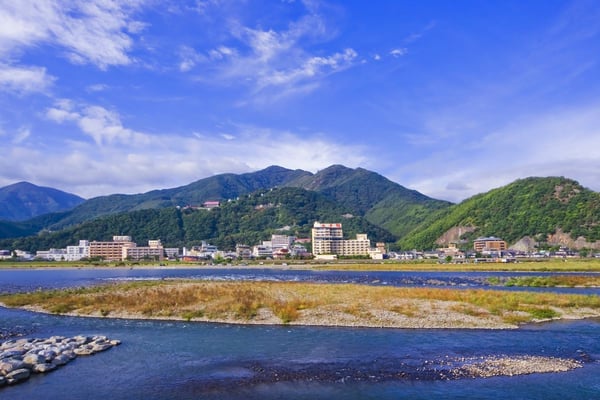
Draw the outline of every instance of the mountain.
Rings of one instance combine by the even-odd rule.
[[[54,224],[45,228],[58,229],[77,224],[100,216],[146,209],[156,209],[168,207],[194,205],[201,205],[204,201],[234,199],[242,195],[262,189],[267,189],[284,185],[288,182],[310,173],[302,170],[291,170],[276,166],[272,166],[257,172],[241,174],[222,174],[202,179],[187,185],[170,189],[154,190],[146,193],[129,195],[117,194],[92,198],[81,204]]]
[[[295,186],[310,190],[317,191],[351,210],[353,214],[363,216],[370,222],[390,232],[398,237],[402,237],[417,226],[434,211],[447,208],[451,203],[430,198],[414,190],[410,190],[374,172],[361,168],[352,169],[339,165],[333,165],[313,175],[304,175],[289,183],[288,186]]]
[[[338,165],[334,165],[314,174],[301,170],[292,170],[277,166],[272,166],[257,172],[241,174],[223,174],[199,180],[188,185],[169,189],[156,190],[145,193],[132,195],[116,194],[89,199],[68,212],[56,217],[28,221],[30,231],[35,232],[45,229],[57,230],[72,226],[101,216],[147,209],[157,209],[176,206],[199,205],[208,200],[226,201],[260,190],[282,187],[295,187],[317,192],[336,202],[347,209],[347,213],[362,217],[400,238],[421,222],[429,214],[437,209],[449,207],[450,203],[433,199],[395,183],[378,174],[361,168],[353,169]]]
[[[113,235],[130,235],[138,243],[142,244],[151,239],[160,238],[166,247],[176,247],[198,245],[203,239],[224,249],[234,250],[236,243],[254,245],[263,240],[270,240],[271,234],[285,234],[308,238],[314,221],[342,221],[345,237],[353,237],[358,233],[367,233],[372,241],[392,242],[396,238],[385,230],[370,223],[362,217],[349,217],[347,208],[319,193],[299,188],[284,187],[277,189],[269,189],[242,196],[237,200],[225,202],[219,207],[211,210],[173,207],[133,211],[105,216],[56,232],[44,232],[38,235],[15,239],[0,240],[0,248],[16,248],[34,251],[51,248],[63,248],[68,245],[76,244],[80,239],[99,240],[110,240]]]
[[[424,249],[462,240],[469,241],[479,236],[496,236],[505,240],[511,245],[527,237],[536,242],[552,246],[564,245],[574,248],[600,248],[600,193],[594,192],[581,186],[578,182],[562,177],[550,177],[544,178],[532,177],[515,181],[510,184],[470,198],[458,204],[432,214],[422,223],[398,242],[403,249],[419,248]]]
[[[4,187],[0,188],[0,220],[13,221],[23,221],[44,214],[69,210],[86,201],[79,196],[48,187],[42,187],[26,182],[20,182]]]

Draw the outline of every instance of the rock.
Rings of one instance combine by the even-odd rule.
[[[61,366],[66,364],[74,358],[76,357],[74,353],[70,352],[71,353],[73,357],[64,353],[59,355],[52,360],[52,364],[56,366]]]
[[[79,355],[88,355],[107,350],[121,342],[117,340],[110,340],[105,336],[88,336],[80,335],[70,338],[55,336],[45,339],[26,339],[10,340],[0,344],[0,386],[17,383],[26,379],[33,373],[46,373],[68,363]]]
[[[47,358],[45,356],[38,354],[26,354],[23,358],[23,363],[29,366],[34,366],[37,364],[46,363]]]
[[[41,373],[45,373],[53,370],[57,368],[57,365],[53,363],[39,363],[41,364],[36,364],[32,369],[33,372]]]
[[[6,375],[6,379],[9,384],[13,384],[29,378],[30,374],[30,370],[25,368],[20,368],[22,369],[17,369],[11,372]]]
[[[25,368],[25,365],[21,360],[17,359],[9,359],[2,361],[0,364],[0,373],[4,373],[4,375],[6,375],[12,371]]]

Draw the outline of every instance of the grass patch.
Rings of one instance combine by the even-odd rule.
[[[563,313],[583,308],[600,313],[600,296],[588,296],[568,294],[481,290],[457,290],[441,288],[408,288],[351,284],[325,284],[294,282],[235,282],[183,281],[157,281],[133,282],[96,287],[53,291],[37,291],[23,294],[1,295],[0,301],[11,307],[35,306],[57,314],[70,313],[112,315],[138,315],[152,318],[173,317],[185,320],[200,319],[205,320],[242,322],[256,320],[264,309],[276,316],[285,324],[303,320],[304,310],[310,315],[310,310],[326,307],[329,311],[350,314],[362,321],[369,321],[380,312],[391,312],[417,319],[427,313],[443,313],[446,306],[453,312],[487,320],[495,318],[510,323],[519,323],[559,317]]]

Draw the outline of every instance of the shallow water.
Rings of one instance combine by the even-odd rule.
[[[439,287],[473,289],[545,291],[554,292],[600,295],[600,288],[531,288],[492,286],[487,280],[493,277],[507,278],[513,277],[560,275],[581,275],[598,276],[600,273],[574,273],[530,272],[442,272],[420,271],[324,271],[302,270],[202,268],[161,269],[59,269],[37,270],[20,269],[0,270],[0,293],[26,291],[40,289],[74,287],[94,285],[117,281],[175,279],[180,278],[225,281],[292,281],[334,283],[352,283],[385,286],[426,287]]]
[[[400,398],[423,399],[439,398],[466,399],[592,399],[600,397],[600,320],[566,321],[527,326],[517,330],[428,330],[267,326],[250,326],[162,321],[143,321],[53,316],[0,308],[0,329],[20,332],[29,337],[46,337],[54,335],[101,334],[123,341],[123,345],[90,357],[80,357],[68,365],[46,375],[36,375],[25,383],[0,389],[0,399],[199,399],[396,399]],[[507,377],[443,380],[438,373],[448,361],[496,355],[533,355],[572,358],[583,361],[583,367],[569,372]],[[80,286],[113,278],[142,279],[164,278],[164,272],[155,270],[132,274],[126,271],[32,271],[28,274],[0,274],[0,292],[42,284],[46,287]],[[245,272],[246,276],[259,277],[271,271]],[[222,278],[227,279],[236,273],[227,271]],[[397,279],[376,274],[377,279]],[[167,271],[169,277],[179,274],[186,273]],[[219,272],[210,272],[217,280]]]

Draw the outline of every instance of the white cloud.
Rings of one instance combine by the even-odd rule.
[[[13,138],[12,141],[13,144],[20,144],[26,140],[31,134],[31,132],[29,128],[25,127],[21,127],[16,133]]]
[[[3,64],[0,64],[0,91],[12,92],[20,94],[35,92],[46,92],[54,82],[55,78],[47,74],[46,69],[41,67],[16,67]]]
[[[403,56],[407,54],[407,49],[405,48],[395,48],[397,49],[393,49],[388,53],[395,58],[397,58]]]
[[[86,87],[86,90],[89,92],[100,92],[104,91],[108,89],[108,85],[104,84],[94,84]]]
[[[46,117],[51,120],[58,123],[62,123],[67,121],[76,122],[82,132],[91,137],[97,145],[103,145],[116,143],[120,143],[132,145],[138,145],[147,143],[148,139],[147,135],[124,127],[118,114],[101,106],[91,106],[83,105],[76,107],[70,100],[62,100],[57,102],[54,107],[46,109]]]
[[[251,90],[251,102],[258,103],[280,98],[293,94],[306,93],[317,88],[326,77],[360,64],[357,52],[351,48],[326,53],[314,49],[315,45],[329,40],[332,35],[328,30],[322,16],[317,13],[318,6],[310,2],[303,2],[306,13],[298,19],[289,23],[285,29],[253,27],[245,26],[238,22],[229,22],[229,31],[218,45],[202,54],[191,48],[183,47],[180,52],[179,69],[184,72],[197,68],[197,79],[206,82],[228,85],[232,83],[244,85]],[[241,100],[238,104],[247,104],[249,100]]]
[[[78,128],[84,136],[78,139],[57,143],[55,138],[30,149],[18,144],[8,149],[0,160],[0,177],[27,180],[73,192],[86,197],[120,192],[134,193],[186,184],[205,177],[221,173],[240,173],[254,171],[274,164],[293,169],[298,168],[315,172],[332,164],[343,164],[351,167],[366,166],[370,157],[368,148],[329,140],[325,134],[274,130],[248,125],[230,124],[216,132],[168,133],[150,133],[137,131],[126,126],[118,112],[95,105],[78,104],[64,98],[47,110],[45,115],[50,120],[64,125],[65,129]],[[94,140],[85,140],[86,135]],[[56,146],[49,152],[50,145]]]
[[[19,54],[27,48],[42,43],[48,43],[56,45],[63,49],[67,58],[74,63],[91,63],[105,70],[108,66],[129,64],[133,61],[128,54],[134,44],[131,35],[139,32],[145,26],[140,22],[133,19],[133,15],[142,2],[137,0],[65,0],[61,2],[50,0],[23,1],[0,1],[0,56],[7,57]]]
[[[591,104],[586,106],[552,110],[518,119],[487,134],[482,134],[471,140],[445,141],[444,147],[437,144],[419,146],[419,151],[430,155],[413,162],[408,162],[391,174],[397,180],[430,196],[455,201],[459,201],[471,196],[512,182],[517,179],[532,176],[563,176],[574,179],[596,191],[600,191],[600,104]],[[418,178],[413,174],[415,170],[420,172]]]

